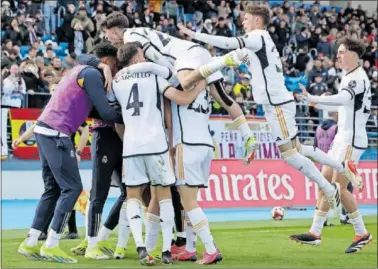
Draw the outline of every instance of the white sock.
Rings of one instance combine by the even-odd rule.
[[[109,229],[104,226],[102,226],[99,231],[98,234],[97,239],[98,237],[98,241],[104,241],[108,239],[112,231],[112,230]]]
[[[189,218],[191,223],[192,223],[194,231],[199,236],[205,247],[207,253],[210,254],[214,254],[216,251],[216,249],[213,238],[210,231],[207,218],[203,211],[203,210],[199,207],[187,212]]]
[[[233,120],[234,124],[239,130],[240,131],[242,136],[245,142],[248,138],[252,136],[251,130],[250,129],[248,125],[248,123],[244,115],[242,115]]]
[[[48,236],[45,243],[46,248],[53,248],[59,245],[59,241],[61,237],[61,234],[55,233],[57,232],[51,229],[49,230]]]
[[[145,247],[144,240],[143,242],[142,227],[142,218],[141,205],[142,205],[140,201],[136,199],[128,199],[127,202],[126,210],[127,212],[127,216],[130,228],[133,235],[134,240],[137,247]]]
[[[360,236],[368,234],[367,233],[367,231],[361,215],[359,211],[359,210],[356,211],[350,214],[348,214],[350,222],[351,222],[354,228],[356,235]]]
[[[339,217],[341,218],[339,219],[345,221],[347,219],[347,215],[341,214],[340,215]]]
[[[327,216],[327,212],[322,211],[318,210],[315,210],[313,220],[313,222],[309,232],[317,236],[320,236],[323,228],[324,223],[326,220]]]
[[[188,216],[186,214],[186,224],[185,228],[186,234],[186,251],[192,253],[196,251],[197,235],[194,231],[192,224],[190,221]]]
[[[173,239],[174,219],[174,210],[172,202],[172,199],[166,199],[159,202],[160,210],[160,223],[162,231],[163,237],[163,243],[162,252],[169,251],[171,250],[171,244]]]
[[[88,230],[89,216],[90,200],[89,200],[87,204],[86,210],[85,213],[85,240],[88,240]]]
[[[145,238],[147,252],[149,253],[155,250],[161,228],[160,219],[160,217],[151,213],[146,213],[145,219],[146,235],[146,240]]]
[[[301,145],[301,148],[300,153],[305,156],[318,163],[329,166],[335,169],[340,173],[344,172],[345,168],[343,164],[342,163],[332,159],[324,152],[321,150],[319,148],[307,145]]]
[[[117,247],[126,248],[127,248],[127,244],[129,239],[130,232],[130,228],[129,223],[127,217],[127,212],[126,210],[127,204],[128,203],[124,202],[121,209],[120,214],[118,227],[118,238]]]
[[[87,241],[88,239],[88,250],[93,248],[97,246],[98,238],[99,237],[93,236],[95,237],[88,236]]]
[[[25,244],[28,246],[34,246],[38,244],[38,239],[40,235],[42,232],[38,230],[31,228],[25,241]]]
[[[184,238],[186,238],[186,233],[184,232],[176,232],[177,237]]]
[[[316,182],[323,191],[327,197],[331,197],[334,193],[335,189],[324,177],[311,160],[304,156],[298,153],[296,149],[292,149],[282,153],[281,154],[285,161],[290,165],[297,169],[310,179]]]
[[[226,65],[223,57],[213,57],[210,63],[200,67],[199,70],[200,73],[202,77],[206,78],[225,67],[226,67]]]

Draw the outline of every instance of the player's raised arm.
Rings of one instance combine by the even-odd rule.
[[[343,88],[338,94],[329,96],[315,96],[308,93],[305,87],[301,84],[299,84],[300,87],[302,91],[302,96],[307,97],[308,101],[314,103],[329,106],[339,106],[347,104],[353,100],[354,100],[355,95],[353,89],[349,88]]]
[[[200,33],[197,33],[187,28],[181,23],[180,22],[177,26],[182,32],[192,38],[219,48],[226,49],[232,49],[243,48],[245,45],[243,40],[239,37],[228,37],[218,36]]]

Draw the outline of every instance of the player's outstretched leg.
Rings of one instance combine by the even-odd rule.
[[[329,203],[337,215],[339,215],[342,209],[340,194],[340,185],[337,183],[330,183],[324,177],[311,160],[302,155],[297,152],[296,148],[286,150],[283,146],[287,146],[283,144],[280,148],[281,154],[285,162],[297,169],[309,178],[315,181],[323,191],[328,198]]]
[[[121,193],[121,197],[117,200],[122,201],[120,212],[119,215],[118,228],[119,226],[118,233],[118,240],[117,244],[116,249],[113,256],[117,259],[124,259],[126,254],[128,239],[129,241],[130,230],[129,221],[128,223],[126,208],[127,205],[125,201],[126,197],[126,187],[122,182]],[[105,226],[110,227],[109,223],[105,223],[104,227]]]
[[[318,148],[313,146],[305,145],[300,145],[299,153],[305,156],[318,163],[329,166],[335,169],[340,173],[345,175],[348,179],[355,186],[359,189],[363,189],[363,182],[361,177],[357,171],[356,165],[351,160],[347,160],[344,162],[340,162],[331,158],[324,152]]]

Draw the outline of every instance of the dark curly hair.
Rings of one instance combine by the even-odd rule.
[[[93,54],[100,59],[106,57],[116,57],[117,55],[117,50],[119,50],[108,42],[101,42],[95,46],[93,50]]]

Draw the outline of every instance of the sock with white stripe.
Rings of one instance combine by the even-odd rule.
[[[199,70],[200,73],[203,78],[207,78],[208,77],[214,73],[222,69],[227,66],[226,65],[224,59],[224,57],[213,57],[210,63],[207,64],[200,67]]]
[[[345,168],[343,164],[342,163],[332,159],[324,152],[318,148],[313,146],[305,145],[301,145],[300,153],[305,156],[318,163],[329,166],[335,169],[340,173],[344,172]]]
[[[130,232],[130,228],[129,223],[127,217],[127,212],[126,210],[127,204],[128,203],[124,202],[120,211],[119,222],[118,227],[118,238],[117,247],[127,248],[127,244],[129,239]]]
[[[242,136],[245,141],[249,139],[248,138],[252,136],[251,130],[250,129],[248,125],[248,123],[244,115],[242,115],[238,117],[234,119],[233,118],[234,125],[238,128],[241,133]]]
[[[36,246],[38,243],[38,239],[41,233],[42,232],[33,228],[31,228],[25,241],[25,243],[26,245],[31,247],[32,246]]]
[[[160,231],[161,230],[160,217],[154,214],[150,213],[146,213],[145,217],[146,237],[146,248],[149,253],[155,250]]]
[[[128,222],[137,248],[138,247],[145,247],[145,245],[143,240],[142,229],[142,218],[141,205],[142,205],[140,201],[136,199],[129,199],[128,198],[126,207]]]
[[[359,210],[356,211],[350,214],[348,214],[350,222],[351,222],[354,228],[355,232],[357,236],[362,236],[367,234],[367,231],[361,215],[359,211]]]
[[[86,210],[85,213],[86,214],[85,217],[85,239],[88,240],[88,236],[89,230],[88,226],[89,220],[89,213],[90,203],[90,199],[87,204]]]
[[[48,236],[45,243],[46,248],[53,248],[58,246],[59,245],[59,241],[61,237],[61,234],[59,234],[55,231],[52,229],[49,230]]]
[[[159,202],[160,210],[160,223],[162,231],[163,237],[163,243],[162,252],[169,251],[171,250],[171,244],[173,239],[174,219],[174,210],[172,202],[172,199],[166,199]]]
[[[313,220],[313,222],[309,232],[317,236],[320,236],[325,222],[327,217],[327,212],[326,212],[319,210],[315,210]]]
[[[187,214],[193,226],[194,231],[200,238],[205,247],[207,253],[210,254],[214,254],[216,251],[216,249],[213,238],[210,231],[207,218],[203,211],[200,207],[199,207],[187,212]]]
[[[311,180],[315,181],[322,190],[327,197],[331,197],[334,193],[335,189],[324,177],[319,170],[311,160],[304,156],[298,153],[296,149],[292,149],[281,153],[281,154],[286,163],[297,169]]]
[[[185,226],[186,238],[186,251],[192,253],[196,251],[197,235],[194,231],[192,224],[190,221],[190,220],[186,213],[186,222]]]

